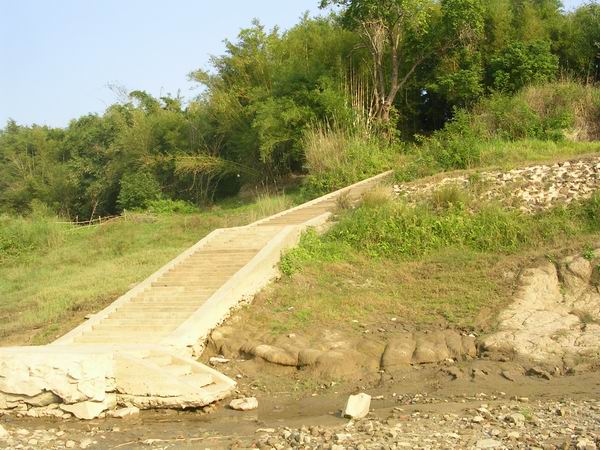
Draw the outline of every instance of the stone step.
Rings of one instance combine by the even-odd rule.
[[[206,292],[199,293],[191,292],[187,294],[183,294],[176,297],[164,296],[156,295],[158,296],[152,296],[136,297],[129,302],[155,303],[158,302],[167,302],[190,301],[194,300],[198,301],[202,301],[210,297],[215,291],[214,289]]]
[[[109,317],[101,321],[98,325],[102,324],[103,325],[108,324],[116,326],[121,326],[125,327],[134,326],[173,326],[177,327],[184,321],[180,318],[175,318],[159,316],[155,317],[144,317],[140,316],[139,318],[127,318]]]
[[[127,333],[146,332],[148,333],[153,331],[160,332],[170,332],[177,328],[179,324],[160,324],[162,325],[152,324],[145,325],[137,324],[125,325],[113,323],[107,320],[99,323],[99,324],[92,327],[92,332],[95,333],[99,332],[104,333]]]
[[[121,314],[125,312],[132,311],[149,311],[149,312],[166,310],[169,311],[192,311],[196,309],[202,302],[171,303],[167,302],[163,302],[161,303],[158,302],[154,303],[129,303],[114,312],[118,311]]]
[[[208,256],[214,257],[215,256],[220,257],[224,260],[228,260],[227,258],[238,256],[242,257],[257,253],[261,248],[251,247],[253,248],[225,248],[229,246],[214,246],[208,247],[208,246],[203,248],[196,253],[186,258],[186,261],[203,258],[203,257]]]
[[[150,288],[134,298],[144,297],[147,298],[154,298],[158,296],[163,296],[163,298],[177,298],[181,296],[187,296],[191,294],[195,294],[200,295],[212,292],[216,289],[213,287],[198,288],[198,287],[192,290],[182,286],[183,289],[173,294],[168,293],[164,293],[161,289]]]
[[[152,300],[138,300],[140,301],[133,300],[126,304],[122,306],[119,310],[128,306],[143,307],[147,307],[151,309],[155,307],[168,306],[174,307],[196,305],[201,305],[210,296],[207,296],[202,298],[192,297],[188,299],[183,297],[176,299]]]
[[[201,273],[189,274],[176,272],[172,274],[165,275],[156,280],[156,282],[159,282],[177,280],[188,281],[186,280],[199,281],[212,281],[230,277],[238,271],[229,271],[227,272]]]
[[[166,294],[183,292],[184,288],[183,287],[173,286],[168,287],[170,286],[165,287],[161,286],[157,286],[154,288],[146,288],[142,293],[148,292],[151,289],[156,292],[160,291],[162,293]]]
[[[129,335],[116,335],[94,334],[85,334],[74,339],[74,342],[80,344],[113,344],[117,345],[125,343],[130,344],[154,344],[159,342],[164,336],[156,334],[150,335],[143,335],[139,334]]]
[[[209,280],[205,283],[201,283],[195,282],[193,283],[189,282],[185,282],[156,281],[151,284],[152,288],[157,287],[157,288],[164,287],[170,287],[174,286],[186,288],[190,289],[193,288],[205,288],[216,289],[222,285],[224,281],[229,278],[224,277],[220,282],[213,280]]]
[[[122,311],[118,310],[109,315],[105,320],[119,319],[120,320],[157,320],[164,319],[165,316],[161,310],[165,308],[163,307],[156,310],[151,308],[136,308]],[[187,310],[171,310],[168,316],[170,319],[183,321],[189,316],[190,312]]]
[[[231,271],[238,270],[245,264],[236,263],[225,266],[206,263],[195,263],[194,265],[190,264],[189,266],[184,263],[180,265],[175,267],[166,273],[165,276],[174,273],[189,273],[194,274],[199,272],[204,273],[207,271]]]
[[[201,303],[210,297],[212,293],[198,294],[194,294],[190,293],[189,295],[181,295],[177,297],[172,297],[168,298],[162,297],[141,297],[132,299],[128,304],[149,304],[151,305],[159,303],[169,304],[190,303]]]

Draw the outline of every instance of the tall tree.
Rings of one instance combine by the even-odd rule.
[[[432,2],[428,0],[322,0],[319,7],[338,6],[343,7],[341,15],[345,25],[360,32],[372,58],[372,82],[374,105],[371,112],[373,116],[385,122],[389,122],[392,108],[398,93],[425,58],[424,52],[417,49],[419,40],[428,33],[432,14]]]

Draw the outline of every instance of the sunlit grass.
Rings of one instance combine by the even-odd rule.
[[[81,321],[85,315],[100,310],[181,252],[217,228],[243,225],[288,208],[293,202],[289,197],[281,195],[260,196],[254,201],[238,205],[218,206],[207,212],[191,214],[130,214],[121,219],[100,226],[80,227],[55,223],[57,219],[48,217],[20,218],[2,217],[0,239],[3,250],[0,255],[0,341],[3,345],[12,344],[45,343],[53,340]]]

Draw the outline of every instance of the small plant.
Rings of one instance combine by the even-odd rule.
[[[342,212],[346,210],[351,209],[353,205],[352,200],[350,196],[348,191],[346,191],[337,196],[336,201],[336,209],[338,212]]]
[[[520,412],[524,417],[526,421],[531,421],[533,417],[532,413],[531,412],[528,408],[522,408],[520,411]]]
[[[374,208],[384,206],[392,200],[392,191],[390,186],[386,185],[383,185],[369,190],[362,195],[361,205],[368,208]]]
[[[304,189],[308,196],[314,197],[335,190],[385,171],[393,167],[398,158],[398,149],[385,141],[381,141],[371,136],[367,130],[361,130],[353,131],[344,129],[338,126],[326,127],[320,126],[305,131],[304,144],[306,159],[306,167],[310,173],[305,180]]]
[[[431,202],[432,206],[436,209],[446,209],[450,207],[464,207],[468,202],[468,195],[464,190],[454,185],[449,186],[445,186],[437,190],[432,193]]]
[[[591,245],[587,245],[582,254],[583,258],[589,261],[592,261],[596,256],[594,249]]]
[[[194,205],[190,203],[183,200],[160,199],[158,200],[153,200],[149,201],[146,208],[147,212],[155,214],[191,214],[199,212],[199,209]]]

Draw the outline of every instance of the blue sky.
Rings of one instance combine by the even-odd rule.
[[[106,85],[111,83],[133,89],[145,90],[156,96],[167,93],[177,94],[178,89],[188,99],[197,91],[196,85],[187,81],[187,74],[196,68],[208,68],[209,55],[222,53],[224,38],[234,40],[239,30],[256,17],[269,28],[278,25],[284,29],[293,25],[305,11],[318,14],[317,0],[42,0],[0,0],[0,53],[3,63],[0,72],[0,128],[11,117],[21,124],[34,123],[65,127],[70,119],[91,112],[101,112],[117,98]],[[566,8],[579,4],[584,0],[565,0]]]

